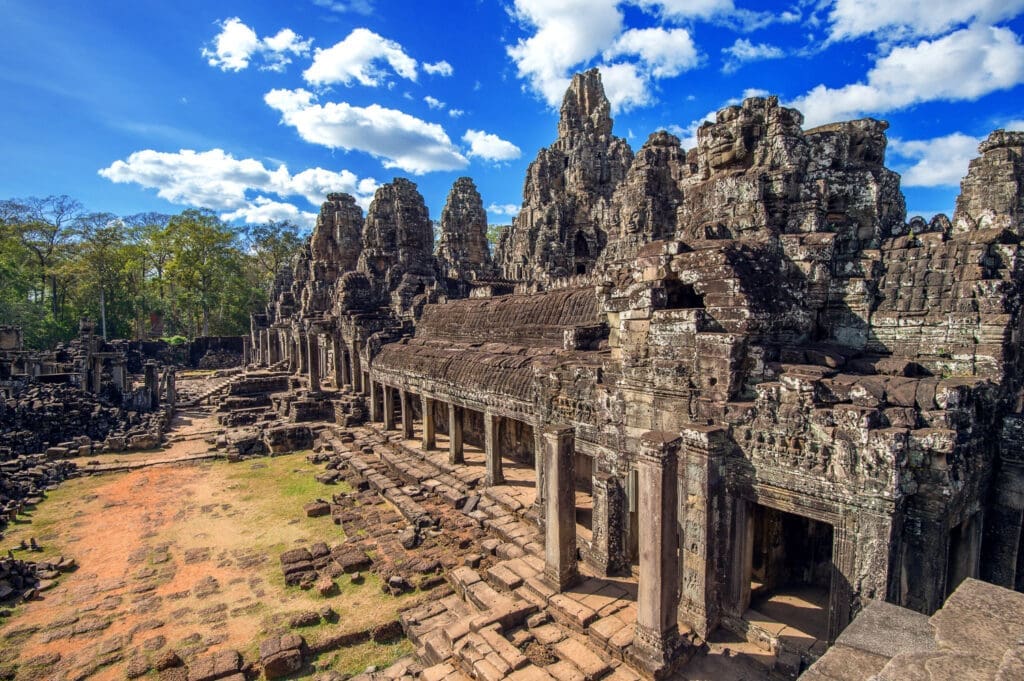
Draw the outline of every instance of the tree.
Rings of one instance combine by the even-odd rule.
[[[259,269],[261,278],[268,286],[284,264],[289,262],[302,246],[304,242],[297,226],[289,221],[273,222],[251,226],[246,233],[248,253]]]
[[[58,317],[59,311],[57,279],[54,270],[58,260],[63,254],[63,248],[72,235],[71,228],[84,209],[78,201],[65,195],[52,195],[42,198],[31,197],[4,201],[0,211],[4,221],[16,228],[23,245],[32,253],[36,260],[40,285],[38,296],[41,301],[45,300],[48,280],[50,284],[51,312],[54,318]]]
[[[120,285],[125,275],[125,267],[129,260],[129,250],[126,242],[127,230],[123,221],[110,213],[92,213],[80,217],[76,229],[78,241],[78,256],[74,262],[80,284],[95,289],[98,293],[102,337],[107,340],[107,309],[108,299],[113,292],[126,293],[126,288]]]
[[[201,335],[210,335],[211,312],[218,308],[222,296],[228,288],[229,279],[240,272],[235,232],[210,211],[192,209],[172,217],[167,227],[171,256],[166,273],[175,287],[175,297],[181,303],[183,310],[193,320],[192,329],[201,326]]]

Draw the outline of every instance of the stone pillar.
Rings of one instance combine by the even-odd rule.
[[[499,437],[500,417],[490,412],[484,412],[484,419],[485,431],[484,436],[486,467],[486,484],[491,486],[504,484]]]
[[[112,360],[111,372],[113,381],[123,393],[125,391],[127,374],[125,364],[125,360],[123,359],[118,359]]]
[[[423,420],[422,447],[423,451],[429,451],[436,448],[435,425],[434,404],[435,400],[425,396],[421,396],[421,404]]]
[[[577,580],[574,468],[574,432],[571,427],[551,426],[543,431],[546,498],[545,541],[545,561],[544,576],[546,581],[559,591],[563,591]]]
[[[307,367],[309,382],[309,388],[311,392],[316,393],[320,392],[321,388],[320,381],[320,360],[319,337],[317,333],[311,331],[306,334],[306,343]]]
[[[604,471],[596,471],[593,480],[593,519],[591,545],[591,553],[587,561],[603,576],[610,576],[620,572],[627,567],[623,539],[626,508],[624,490],[618,478]]]
[[[242,363],[243,367],[247,367],[252,362],[252,339],[248,336],[242,336],[242,343],[243,346],[242,351]]]
[[[639,497],[638,501],[640,558],[637,607],[637,618],[632,655],[639,666],[655,678],[662,678],[671,672],[672,664],[680,646],[677,621],[679,574],[676,477],[677,453],[682,439],[673,433],[649,432],[642,436],[637,462]]]
[[[297,346],[297,353],[298,361],[297,372],[301,374],[308,372],[308,364],[309,358],[307,336],[304,332],[296,332],[295,338],[295,342]]]
[[[176,407],[176,369],[170,366],[167,370],[167,377],[166,398],[169,413],[173,414]]]
[[[368,382],[369,390],[369,418],[371,422],[380,422],[380,416],[377,397],[377,393],[379,392],[379,384],[371,380]]]
[[[103,359],[98,357],[93,356],[91,359],[92,370],[91,377],[91,384],[90,388],[91,392],[98,394],[100,392],[102,384],[103,364]],[[27,368],[26,366],[26,372],[30,373]]]
[[[346,382],[344,379],[344,345],[338,333],[336,332],[331,335],[331,341],[333,361],[333,379],[336,388],[340,390]]]
[[[383,420],[385,430],[393,430],[395,426],[394,421],[394,411],[395,413],[394,397],[395,389],[390,386],[384,385],[383,402]]]
[[[414,438],[414,424],[412,408],[412,396],[408,391],[403,389],[400,392],[403,439],[410,440]]]
[[[727,533],[721,522],[723,502],[719,471],[729,443],[727,430],[716,426],[693,425],[684,427],[682,431],[683,444],[678,455],[679,483],[681,490],[679,525],[685,529],[681,539],[680,558],[682,569],[680,603],[681,619],[703,638],[718,625],[721,615],[720,599],[718,594],[722,592],[717,579],[717,546],[719,541],[726,541]]]
[[[350,360],[344,343],[340,338],[336,343],[336,360],[338,363],[338,372],[339,388],[345,385],[350,385],[354,383],[351,377],[351,369]]]
[[[449,458],[449,463],[454,464],[460,464],[464,463],[463,433],[463,408],[451,403],[448,407]]]
[[[354,392],[358,393],[363,392],[363,385],[361,365],[358,344],[353,340],[350,357],[351,361],[351,372],[352,388]]]
[[[145,387],[149,395],[150,409],[155,411],[159,406],[159,384],[158,365],[152,361],[147,361],[144,366]]]

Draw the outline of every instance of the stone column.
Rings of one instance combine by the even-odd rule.
[[[588,558],[588,564],[592,564],[602,576],[610,576],[624,569],[626,565],[623,542],[623,537],[625,518],[625,498],[623,488],[618,478],[604,471],[596,471],[593,480],[593,519],[591,545],[591,554]]]
[[[243,367],[247,367],[252,362],[252,339],[248,336],[243,336],[242,339],[242,363]]]
[[[331,336],[332,351],[333,359],[333,376],[335,387],[340,390],[346,382],[344,379],[344,344],[338,333],[334,332]]]
[[[354,382],[351,377],[350,360],[344,342],[340,339],[338,339],[335,346],[336,350],[336,360],[338,363],[338,378],[339,382],[338,387],[340,388],[345,385],[350,385]]]
[[[173,414],[176,407],[176,369],[170,366],[167,370],[167,376],[166,399],[169,409],[169,413]]]
[[[112,360],[111,372],[113,381],[123,393],[125,391],[127,374],[125,364],[125,360],[122,358],[118,359]]]
[[[412,408],[412,396],[408,391],[403,389],[400,392],[403,439],[410,440],[414,438],[414,424]]]
[[[371,422],[380,422],[380,417],[377,396],[379,389],[379,384],[371,380],[368,382],[369,388],[369,418]]]
[[[641,492],[638,500],[640,561],[638,587],[637,618],[632,655],[640,667],[656,678],[662,678],[671,672],[673,660],[679,648],[677,616],[679,579],[676,466],[681,439],[673,433],[649,432],[642,435],[640,450],[637,456],[638,487]]]
[[[395,426],[394,419],[395,406],[394,403],[394,397],[395,389],[390,386],[384,385],[383,402],[383,420],[385,430],[393,430]]]
[[[103,366],[103,359],[98,357],[93,356],[91,359],[92,369],[90,391],[97,394],[100,392],[102,384]],[[31,373],[27,367],[26,368],[26,373]]]
[[[484,419],[485,431],[484,435],[486,470],[486,484],[491,486],[504,484],[499,437],[500,417],[490,412],[484,412]]]
[[[574,471],[574,432],[571,427],[551,426],[543,431],[546,498],[545,541],[545,561],[544,576],[546,581],[559,591],[563,591],[577,580]]]
[[[317,332],[309,331],[306,335],[306,360],[309,382],[309,388],[311,392],[317,393],[321,391],[320,378],[320,352]]]
[[[298,347],[297,351],[298,363],[297,370],[300,374],[308,372],[308,366],[309,356],[308,349],[307,334],[303,332],[296,332],[295,339],[296,344]]]
[[[421,396],[421,404],[423,420],[422,445],[422,449],[426,451],[432,450],[436,448],[434,404],[434,399],[425,396]]]
[[[147,361],[144,366],[144,371],[145,387],[149,395],[150,409],[154,410],[159,407],[159,384],[158,365],[152,361]]]
[[[449,463],[454,464],[460,464],[464,463],[463,433],[463,409],[451,402],[448,406],[449,459]]]
[[[354,392],[358,393],[363,392],[363,381],[359,351],[357,342],[353,341],[350,355],[351,363],[351,372],[352,388]]]

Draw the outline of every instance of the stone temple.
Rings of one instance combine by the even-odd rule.
[[[867,118],[804,130],[800,113],[766,97],[727,107],[699,129],[697,148],[685,151],[676,136],[656,131],[636,153],[615,133],[597,70],[575,76],[562,104],[557,138],[528,168],[521,211],[491,253],[481,198],[470,178],[457,180],[442,211],[437,245],[425,203],[412,182],[401,178],[379,188],[366,216],[348,194],[329,194],[308,245],[278,277],[265,314],[254,315],[248,356],[265,373],[288,372],[293,389],[278,408],[292,417],[368,425],[405,442],[434,471],[480,470],[476,489],[535,533],[514,555],[534,562],[534,577],[508,576],[511,597],[537,603],[642,677],[662,677],[718,630],[761,642],[796,672],[821,655],[868,605],[883,601],[930,617],[965,579],[1024,591],[1024,408],[1021,357],[1024,212],[1024,134],[995,131],[983,143],[964,180],[954,215],[907,219],[899,175],[885,167],[887,123]],[[634,601],[619,619],[566,596],[601,578],[623,587]],[[450,624],[442,638],[421,634],[426,661],[464,670],[473,663]],[[455,575],[456,591],[473,601],[474,577]],[[490,679],[496,666],[478,663],[473,677]]]

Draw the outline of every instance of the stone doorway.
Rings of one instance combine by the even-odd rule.
[[[949,596],[964,579],[978,576],[982,531],[981,512],[972,515],[950,530],[946,568],[946,596]]]
[[[577,540],[584,542],[588,547],[592,541],[594,503],[593,498],[593,480],[594,460],[592,456],[576,451],[574,461],[575,520],[577,527]]]
[[[833,569],[833,527],[828,523],[755,504],[752,515],[752,547],[749,568],[750,592],[750,606],[745,617],[754,627],[764,629],[775,637],[787,639],[799,649],[828,639],[829,615],[829,599]]]

